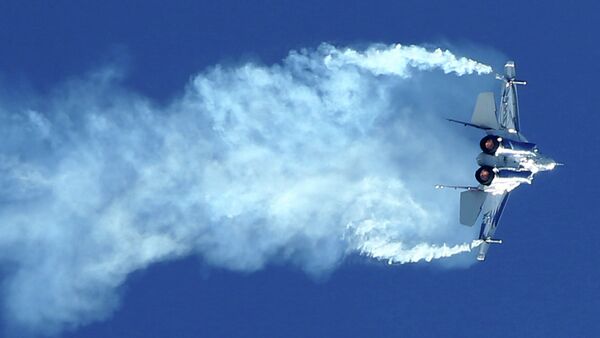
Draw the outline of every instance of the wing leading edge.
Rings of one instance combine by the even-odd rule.
[[[502,93],[498,118],[498,122],[501,128],[513,133],[517,133],[520,132],[520,124],[517,93],[516,84],[525,84],[525,82],[515,80],[516,74],[514,61],[508,61],[505,66],[504,87]]]
[[[488,196],[486,205],[484,207],[481,228],[479,238],[482,242],[477,259],[481,261],[485,260],[487,252],[491,243],[500,243],[500,241],[494,239],[493,237],[499,222],[500,218],[505,207],[510,193],[506,192],[500,195],[494,195]]]

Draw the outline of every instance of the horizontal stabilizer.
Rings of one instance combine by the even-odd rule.
[[[460,200],[460,220],[461,224],[465,225],[470,226],[474,225],[480,213],[487,196],[486,192],[479,190],[468,190],[461,193]]]
[[[451,122],[452,122],[464,125],[464,126],[468,126],[484,130],[488,130],[492,128],[477,125],[467,122],[451,119],[448,118],[447,120]]]
[[[456,189],[465,190],[482,190],[478,187],[466,186],[448,185],[435,185],[435,188],[438,189],[445,189],[443,188],[453,189],[458,190]]]
[[[492,129],[499,129],[498,121],[496,115],[496,109],[494,95],[492,92],[483,92],[485,93],[480,93],[477,99],[474,111],[472,116],[471,123],[478,126],[485,128]]]

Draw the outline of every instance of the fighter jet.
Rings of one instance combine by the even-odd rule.
[[[537,172],[553,170],[559,164],[552,159],[541,154],[536,144],[529,142],[521,132],[516,85],[526,85],[525,81],[517,81],[514,61],[508,61],[505,65],[505,74],[495,76],[503,82],[501,98],[499,104],[499,112],[497,113],[494,95],[491,91],[479,94],[470,123],[451,119],[449,121],[480,129],[486,133],[479,143],[482,153],[475,158],[480,168],[474,173],[479,186],[455,186],[437,185],[436,188],[443,188],[464,189],[460,197],[460,222],[465,225],[472,226],[480,219],[481,227],[479,234],[480,245],[477,260],[484,261],[490,244],[501,244],[502,240],[493,238],[501,216],[511,192],[523,183],[530,184]]]

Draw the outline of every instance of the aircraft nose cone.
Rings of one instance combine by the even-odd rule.
[[[561,164],[556,162],[556,161],[549,157],[545,157],[541,164],[542,170],[553,170],[556,166],[563,165]]]

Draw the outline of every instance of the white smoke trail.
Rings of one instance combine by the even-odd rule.
[[[289,261],[310,273],[319,273],[334,268],[347,254],[358,253],[396,263],[427,261],[467,251],[473,230],[456,225],[457,195],[437,192],[431,187],[439,182],[461,182],[471,178],[471,158],[467,141],[437,118],[448,111],[469,111],[475,93],[463,88],[474,87],[474,77],[460,79],[460,87],[447,74],[490,73],[490,67],[440,50],[430,51],[414,46],[374,46],[363,52],[324,45],[314,51],[292,52],[281,65],[265,66],[246,64],[235,67],[217,66],[195,77],[181,97],[162,108],[118,85],[119,74],[110,68],[63,86],[48,97],[37,98],[41,106],[0,102],[0,133],[5,140],[0,146],[0,258],[7,268],[4,314],[12,324],[36,331],[53,332],[108,317],[119,301],[115,291],[131,272],[157,262],[195,254],[211,264],[236,270],[253,271],[273,262]]]
[[[423,260],[429,262],[435,259],[450,257],[462,253],[470,252],[483,243],[479,240],[474,240],[470,243],[466,243],[449,246],[445,243],[441,245],[434,245],[426,243],[421,243],[411,247],[405,247],[402,242],[390,242],[380,239],[369,239],[362,242],[359,248],[361,253],[370,257],[382,260],[387,260],[388,264],[400,263],[400,264],[417,262]]]
[[[399,44],[388,46],[379,45],[373,46],[362,52],[347,48],[342,50],[327,45],[321,46],[322,50],[328,50],[330,54],[325,57],[325,64],[329,67],[338,67],[350,64],[356,65],[362,68],[367,69],[377,75],[388,74],[397,75],[403,77],[408,77],[409,68],[415,68],[421,70],[442,69],[446,74],[451,73],[461,76],[467,74],[488,74],[492,72],[492,68],[489,66],[464,57],[458,58],[448,50],[443,51],[439,48],[431,52],[420,46],[403,46]]]

